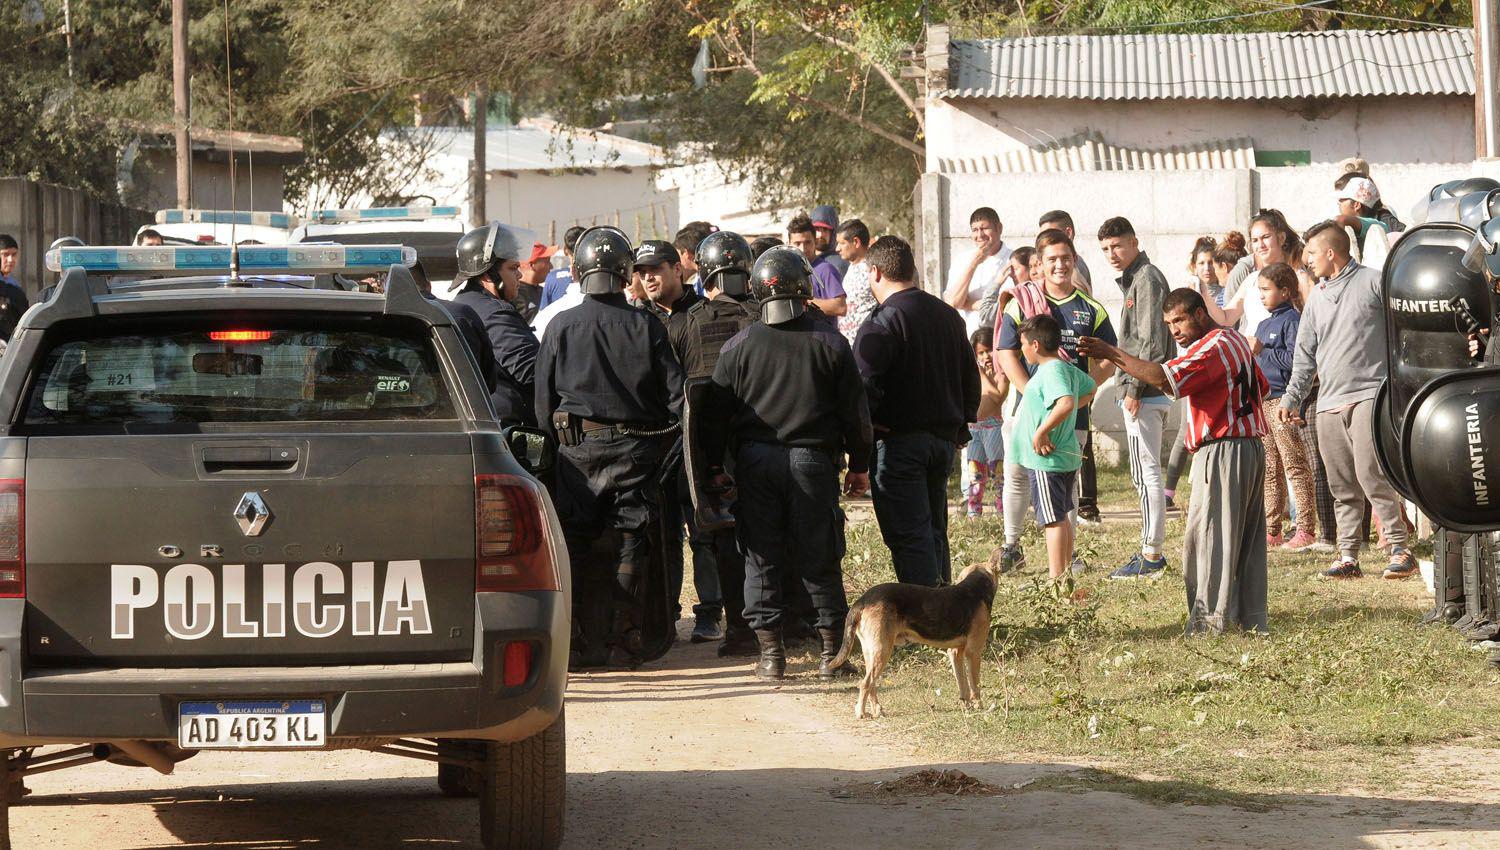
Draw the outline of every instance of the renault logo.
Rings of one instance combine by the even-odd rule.
[[[247,536],[259,536],[272,515],[267,505],[259,493],[251,490],[243,495],[234,511],[234,516],[243,534]]]

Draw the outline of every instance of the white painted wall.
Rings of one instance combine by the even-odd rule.
[[[591,174],[523,171],[512,177],[500,172],[491,172],[487,184],[487,213],[491,218],[531,229],[543,240],[558,244],[567,228],[573,225],[618,224],[632,240],[655,238],[670,239],[680,224],[675,191],[660,192],[656,187],[652,169],[637,168],[629,170],[600,169]]]
[[[1313,163],[1333,163],[1356,154],[1372,162],[1451,162],[1472,160],[1474,149],[1473,98],[1454,96],[1365,98],[1309,102],[1275,101],[1100,101],[1023,98],[1010,99],[930,100],[927,107],[928,135],[927,170],[937,170],[938,159],[983,155],[1040,146],[1088,131],[1099,132],[1112,145],[1158,148],[1249,136],[1258,150],[1309,150]]]
[[[663,169],[657,172],[656,183],[659,190],[675,192],[678,220],[683,223],[700,220],[712,222],[722,229],[733,231],[749,238],[764,235],[774,235],[785,239],[784,226],[796,212],[765,207],[755,201],[754,187],[750,181],[735,179],[715,162],[709,161]]]

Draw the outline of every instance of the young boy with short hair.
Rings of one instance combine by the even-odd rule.
[[[1082,461],[1082,452],[1075,431],[1077,412],[1091,401],[1097,384],[1087,373],[1062,359],[1058,352],[1062,342],[1061,327],[1050,315],[1040,314],[1024,320],[1018,328],[1022,352],[1027,362],[1036,366],[1023,395],[1007,450],[1030,476],[1032,500],[1038,523],[1044,527],[1050,577],[1055,581],[1066,575],[1072,555],[1074,530],[1067,516],[1074,508],[1074,482]]]

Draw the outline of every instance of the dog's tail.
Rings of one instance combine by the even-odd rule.
[[[840,649],[837,655],[829,665],[833,669],[837,669],[846,663],[852,650],[853,642],[863,609],[861,605],[856,605],[849,613],[846,618],[846,623]]]

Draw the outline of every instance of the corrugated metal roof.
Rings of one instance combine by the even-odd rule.
[[[1345,30],[1316,33],[1275,33],[1052,36],[950,41],[949,87],[938,96],[948,98],[1200,99],[1263,99],[1406,95],[1472,95],[1474,91],[1473,35],[1471,30],[1440,29],[1395,31]]]
[[[938,170],[942,173],[1016,173],[1089,171],[1249,169],[1255,167],[1254,143],[1248,137],[1155,149],[1126,147],[1107,143],[1100,133],[1091,132],[1059,140],[1047,145],[970,158],[938,158]]]

